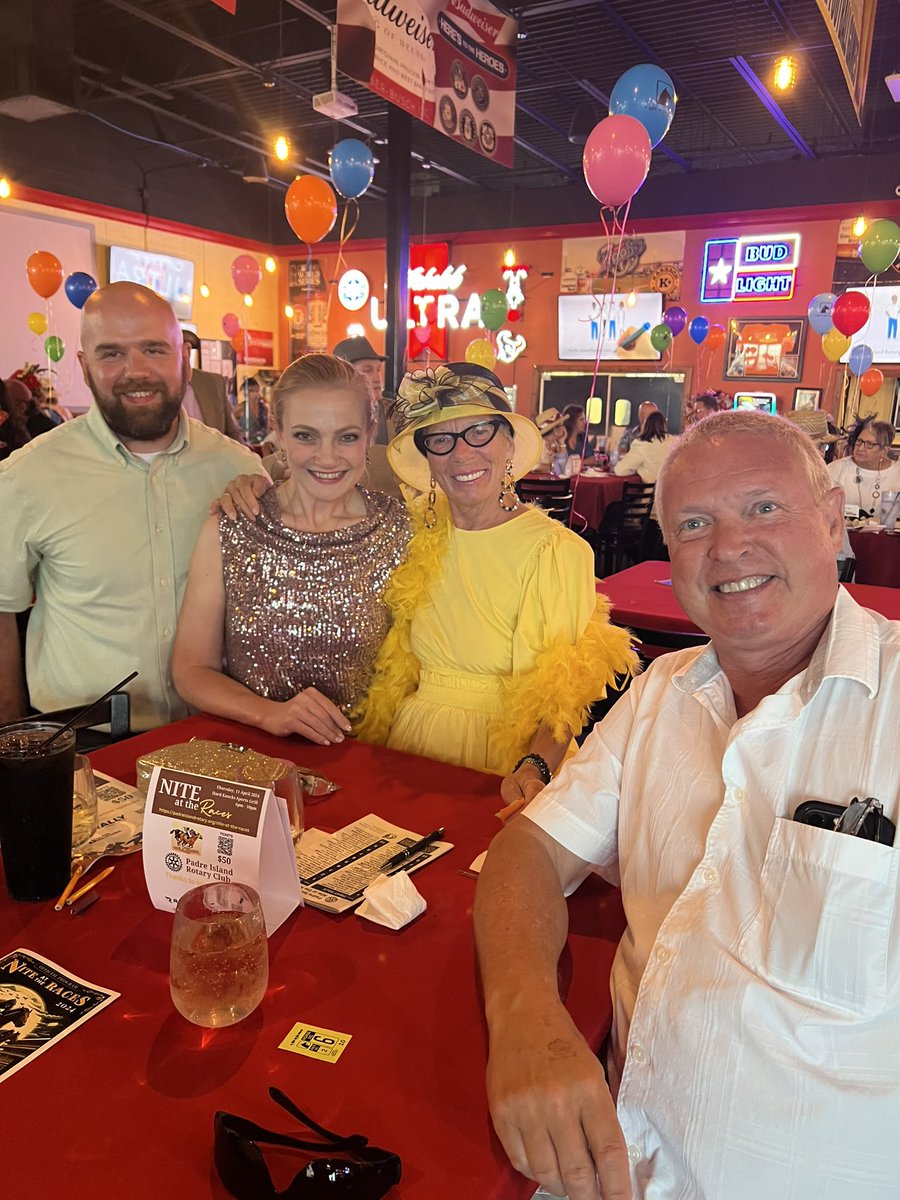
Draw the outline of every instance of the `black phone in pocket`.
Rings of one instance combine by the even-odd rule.
[[[796,821],[831,831],[835,831],[836,825],[844,816],[848,807],[824,801],[811,800],[803,803],[796,809],[793,818]],[[856,836],[890,846],[894,845],[896,830],[894,823],[880,812],[872,811],[865,818]]]

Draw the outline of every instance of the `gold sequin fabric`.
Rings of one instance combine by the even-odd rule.
[[[364,520],[334,532],[299,532],[283,524],[275,488],[260,500],[261,512],[256,521],[241,517],[233,522],[221,516],[219,526],[226,603],[225,622],[225,672],[259,695],[282,702],[311,685],[343,708],[357,704],[368,688],[377,652],[389,628],[390,617],[382,596],[390,576],[403,557],[410,534],[406,508],[396,499],[359,488],[367,506]]]

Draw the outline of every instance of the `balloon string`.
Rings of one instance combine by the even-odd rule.
[[[360,210],[358,202],[355,198],[350,198],[346,202],[342,212],[339,239],[338,254],[333,277],[336,281],[342,276],[345,265],[344,252],[346,243],[351,239],[357,228],[360,218]],[[334,292],[334,285],[329,286],[326,313],[326,324],[330,318],[331,309]],[[353,205],[353,219],[349,229],[347,229],[348,213]]]
[[[310,329],[311,278],[312,248],[311,244],[307,242],[306,275],[306,294],[305,317],[305,346],[304,353],[309,353],[310,349],[309,341]]]

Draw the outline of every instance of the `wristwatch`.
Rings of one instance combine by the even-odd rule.
[[[543,783],[546,785],[550,783],[552,775],[549,767],[545,759],[541,756],[537,754],[529,753],[520,758],[513,768],[513,775],[524,763],[530,763],[536,767],[541,777]]]

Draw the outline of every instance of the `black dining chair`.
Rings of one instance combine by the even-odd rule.
[[[72,726],[76,732],[76,748],[79,752],[95,749],[132,736],[130,724],[130,695],[125,691],[116,693],[93,707]],[[80,705],[50,712],[34,712],[33,719],[65,724],[84,708]],[[100,730],[94,727],[108,724],[109,730]]]
[[[550,517],[563,523],[568,523],[573,497],[570,480],[565,478],[532,479],[525,476],[516,483],[516,492],[524,503],[533,503],[545,510]]]
[[[621,500],[613,502],[606,510],[597,534],[596,559],[597,574],[601,577],[615,573],[648,557],[651,540],[649,531],[656,485],[628,483],[624,488]]]

